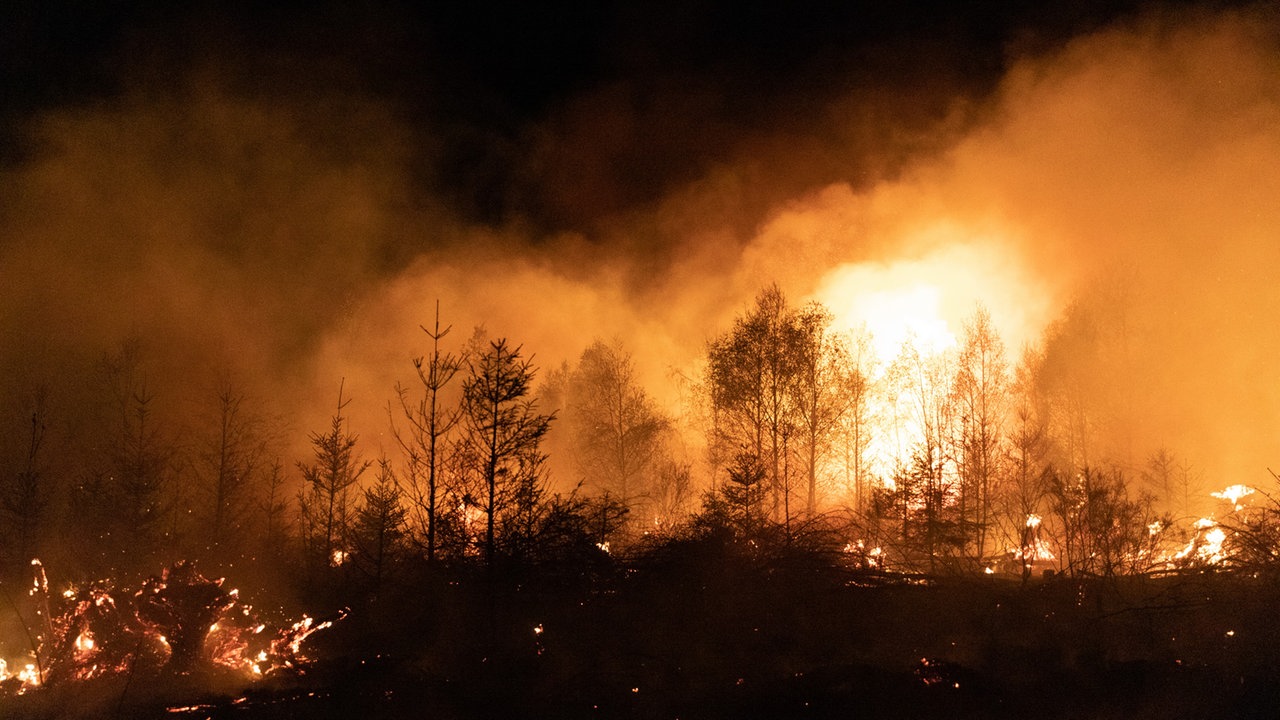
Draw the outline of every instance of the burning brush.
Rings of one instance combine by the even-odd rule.
[[[301,651],[302,643],[311,635],[347,615],[345,610],[321,622],[309,617],[270,633],[248,604],[242,602],[236,589],[224,589],[222,579],[209,579],[198,572],[193,563],[181,561],[143,582],[136,592],[117,589],[107,582],[98,582],[51,596],[42,565],[34,560],[35,580],[30,592],[42,622],[32,637],[34,663],[15,673],[0,667],[0,689],[7,694],[21,694],[35,687],[116,675],[128,676],[139,670],[186,675],[205,672],[241,673],[250,680],[284,670],[299,670],[308,661]]]

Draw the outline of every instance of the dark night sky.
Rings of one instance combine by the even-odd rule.
[[[187,81],[190,74],[215,72],[225,84],[248,96],[288,95],[297,99],[372,96],[389,102],[416,135],[411,163],[424,188],[470,219],[494,224],[518,218],[545,229],[587,229],[602,217],[642,206],[715,164],[732,161],[757,139],[814,132],[809,119],[851,93],[893,98],[877,108],[899,123],[930,122],[956,97],[980,97],[992,89],[1014,54],[1050,49],[1065,39],[1135,11],[1136,2],[818,2],[796,11],[791,3],[689,2],[649,3],[256,3],[82,2],[19,0],[3,11],[0,65],[5,93],[2,137],[5,161],[15,163],[37,151],[23,138],[29,120],[43,111],[105,101],[131,91],[151,92]],[[633,125],[627,134],[599,141],[580,156],[584,107],[624,105]],[[860,169],[844,161],[808,176],[802,182],[856,181]],[[573,194],[555,189],[574,176],[609,186],[607,191]]]

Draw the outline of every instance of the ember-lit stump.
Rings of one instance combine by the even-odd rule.
[[[221,587],[222,580],[209,580],[197,572],[193,564],[182,561],[165,570],[160,578],[152,577],[144,583],[136,598],[136,613],[139,620],[163,636],[172,652],[166,667],[175,672],[188,673],[197,668],[204,657],[205,642],[213,624],[223,612],[235,602],[235,598]]]

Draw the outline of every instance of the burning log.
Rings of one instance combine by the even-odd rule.
[[[37,633],[32,633],[32,663],[10,665],[0,658],[0,696],[20,695],[34,688],[158,670],[184,675],[212,671],[223,673],[233,682],[250,681],[279,671],[301,673],[309,661],[301,652],[302,643],[312,634],[326,628],[347,615],[346,609],[322,619],[307,617],[269,632],[247,603],[242,603],[236,590],[223,589],[223,580],[205,578],[190,561],[177,563],[143,582],[135,593],[118,587],[106,580],[51,595],[41,566],[36,562],[36,578],[31,595],[43,620]]]
[[[160,577],[149,578],[135,596],[137,618],[141,623],[159,633],[171,650],[168,668],[177,673],[190,673],[204,660],[206,640],[218,618],[237,601],[235,596],[222,588],[223,579],[209,580],[199,573],[191,562],[181,561],[165,569]]]
[[[70,603],[70,607],[51,623],[52,633],[44,651],[48,664],[46,683],[55,684],[71,679],[84,680],[111,673],[126,665],[131,655],[122,649],[133,634],[128,621],[118,610],[109,589],[101,584],[94,584],[76,591],[70,591],[62,597]]]
[[[324,619],[318,621],[314,618],[305,615],[302,620],[294,623],[290,629],[281,632],[271,645],[271,658],[277,666],[292,668],[305,659],[300,653],[302,643],[314,633],[331,627],[334,623],[344,619],[350,611],[345,608]]]

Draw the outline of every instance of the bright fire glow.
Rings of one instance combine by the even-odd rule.
[[[1201,518],[1194,523],[1195,532],[1187,547],[1175,554],[1174,560],[1190,560],[1210,564],[1221,563],[1225,557],[1223,545],[1227,538],[1225,530],[1210,518]]]
[[[964,327],[979,308],[985,308],[1009,355],[1040,334],[1050,316],[1050,294],[1041,283],[1034,282],[1020,262],[1018,253],[1006,244],[942,220],[904,239],[907,246],[934,249],[911,257],[885,261],[853,263],[837,266],[825,275],[809,299],[819,302],[833,314],[832,330],[851,333],[860,368],[873,382],[867,401],[868,417],[876,418],[868,429],[866,465],[870,475],[891,488],[893,473],[919,439],[919,430],[909,415],[910,399],[893,396],[897,391],[886,383],[889,368],[902,354],[908,343],[924,366],[936,369],[941,378],[949,374],[942,356],[956,352],[963,341]]]
[[[0,682],[11,680],[17,680],[19,684],[18,693],[22,693],[29,689],[41,686],[41,677],[35,664],[27,663],[20,667],[17,672],[11,671],[8,661],[0,658]]]
[[[1242,484],[1237,484],[1229,486],[1220,492],[1214,492],[1210,493],[1213,497],[1229,501],[1239,509],[1240,505],[1240,500],[1244,497],[1251,495],[1256,491],[1252,488]]]
[[[955,346],[958,340],[946,320],[940,315],[941,291],[936,285],[917,284],[903,288],[869,292],[855,298],[849,312],[856,317],[860,317],[870,335],[872,346],[879,358],[893,358],[905,342],[911,340],[919,350],[927,354],[933,354]]]
[[[868,331],[877,362],[882,366],[896,358],[906,340],[911,339],[919,352],[928,356],[957,346],[965,321],[980,304],[992,312],[992,320],[1008,348],[1017,348],[1037,336],[1050,316],[1049,300],[1040,284],[1034,283],[1008,247],[943,223],[918,239],[935,245],[938,249],[914,259],[848,264],[836,267],[825,276],[812,297],[833,312],[835,330]]]

